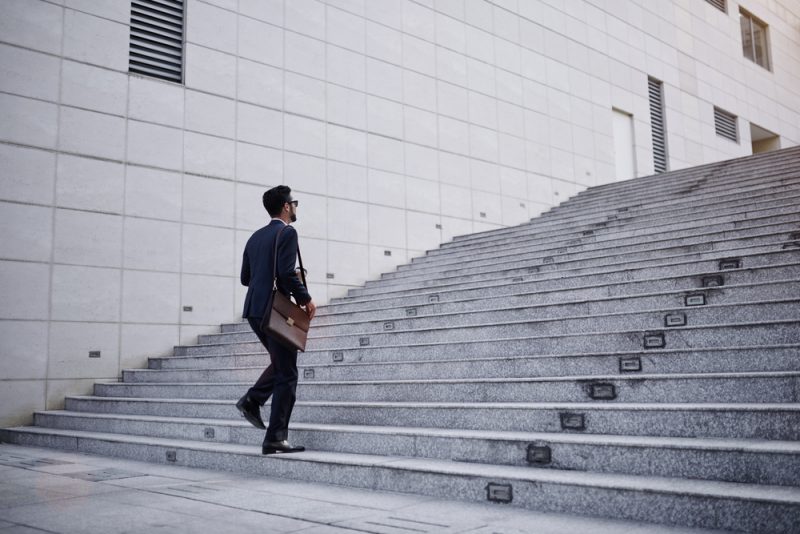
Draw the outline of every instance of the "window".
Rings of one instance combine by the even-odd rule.
[[[129,71],[171,81],[182,82],[183,68],[183,36],[184,4],[183,0],[131,0],[131,22],[129,60]]]
[[[668,167],[667,162],[666,127],[665,121],[663,95],[663,83],[653,78],[648,78],[652,138],[653,146],[654,168],[655,172],[659,173],[667,171]]]
[[[715,130],[717,135],[738,143],[737,117],[721,109],[714,107]]]
[[[720,10],[724,12],[728,12],[726,10],[726,4],[725,0],[706,0],[707,2]]]
[[[767,25],[762,22],[746,11],[740,9],[740,19],[742,42],[744,56],[754,62],[766,69],[770,70],[767,30]]]

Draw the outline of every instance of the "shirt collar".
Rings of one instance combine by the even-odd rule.
[[[283,219],[277,218],[272,218],[271,221],[278,221],[287,226],[289,225],[282,220]]]

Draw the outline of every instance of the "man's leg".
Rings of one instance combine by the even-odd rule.
[[[264,371],[253,386],[246,392],[244,396],[237,401],[236,407],[244,418],[254,426],[260,429],[266,428],[262,419],[260,409],[266,402],[269,398],[273,390],[274,376],[274,372],[275,366],[271,363]],[[261,318],[247,318],[252,329],[256,334],[264,347],[268,349],[268,340],[261,331],[260,326]],[[272,362],[272,356],[270,353],[270,359]]]
[[[273,385],[274,385],[270,419],[265,442],[278,442],[288,439],[288,425],[296,398],[296,388],[298,381],[297,358],[297,350],[288,348],[268,337],[268,349],[271,355],[274,371]]]
[[[260,328],[261,318],[247,318],[252,329],[268,352],[271,363],[262,373],[253,386],[248,390],[247,395],[260,406],[263,406],[273,392],[275,368],[273,355],[269,348],[269,340],[263,333]]]

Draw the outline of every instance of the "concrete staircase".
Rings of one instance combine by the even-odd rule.
[[[762,533],[800,531],[800,147],[777,152],[592,188],[524,225],[460,237],[320,309],[302,365],[290,439],[311,449],[296,455],[261,457],[259,447],[263,434],[240,419],[233,404],[264,368],[266,355],[245,322],[222,325],[220,334],[200,336],[198,345],[175,347],[173,357],[150,358],[148,369],[124,370],[121,382],[96,384],[93,396],[68,396],[65,411],[36,412],[34,426],[1,430],[3,441],[99,454],[469,500],[491,500],[538,510]]]

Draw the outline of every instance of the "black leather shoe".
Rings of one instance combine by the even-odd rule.
[[[251,400],[247,394],[236,403],[236,407],[247,421],[257,428],[262,429],[266,429],[260,413],[260,407],[256,402]]]
[[[291,446],[287,440],[280,441],[264,442],[262,445],[262,454],[268,455],[268,454],[291,453],[304,451],[306,447],[300,446]]]

